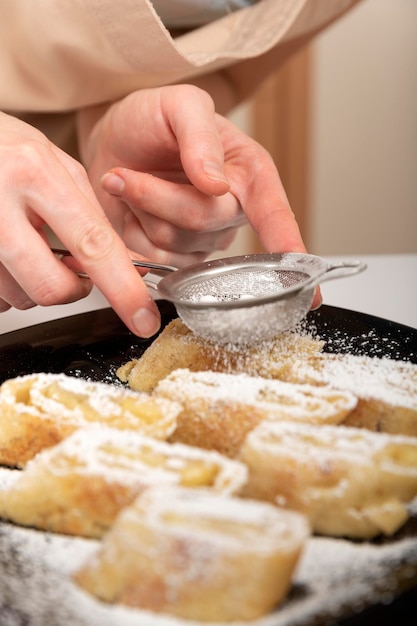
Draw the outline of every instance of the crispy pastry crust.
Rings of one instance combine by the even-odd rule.
[[[0,489],[0,516],[20,524],[50,531],[82,536],[99,537],[110,527],[119,511],[143,491],[152,485],[177,484],[197,489],[202,487],[223,493],[234,493],[239,491],[246,479],[247,473],[245,466],[213,452],[206,451],[179,444],[171,444],[144,436],[138,433],[101,427],[92,427],[88,429],[79,429],[59,444],[38,454],[22,471],[15,470],[16,478],[10,485]]]
[[[280,377],[286,381],[319,385],[329,385],[336,389],[351,391],[358,397],[358,403],[355,409],[346,416],[345,425],[366,428],[374,431],[417,436],[417,365],[413,363],[382,358],[344,354],[333,354],[323,353],[290,362],[281,370]]]
[[[180,319],[175,319],[166,326],[162,332],[139,359],[128,362],[117,370],[117,374],[121,381],[128,383],[131,388],[140,391],[151,392],[160,380],[176,369],[189,369],[193,371],[212,371],[232,373],[242,373],[269,378],[278,378],[280,370],[288,361],[320,352],[324,343],[310,335],[289,331],[282,333],[274,339],[254,348],[239,349],[235,346],[220,346],[200,338],[190,331]]]
[[[328,535],[362,538],[370,538],[382,533],[388,535],[394,533],[408,518],[407,505],[417,494],[417,438],[371,432],[367,430],[341,426],[317,426],[284,422],[264,422],[249,434],[238,458],[248,466],[249,478],[243,493],[249,497],[263,499],[307,515],[315,532]]]
[[[159,612],[166,612],[178,617],[206,621],[230,621],[255,619],[268,612],[284,598],[290,586],[294,570],[309,532],[305,518],[297,513],[281,511],[268,504],[219,496],[204,490],[168,489],[151,488],[143,494],[129,507],[121,513],[110,532],[104,538],[101,549],[74,576],[80,586],[106,602],[118,602]]]
[[[236,456],[247,434],[264,419],[326,424],[336,424],[342,422],[348,413],[355,408],[357,401],[354,395],[349,392],[335,390],[325,386],[300,385],[248,376],[244,374],[228,374],[216,372],[194,372],[182,369],[173,372],[159,383],[153,393],[177,401],[183,407],[177,419],[177,427],[170,439],[203,448],[214,449],[231,457]]]
[[[176,427],[176,419],[180,409],[179,405],[167,399],[153,398],[146,394],[139,394],[125,388],[101,383],[95,383],[61,374],[35,374],[15,378],[4,382],[0,389],[0,464],[11,466],[22,467],[42,449],[55,445],[77,429],[93,424],[101,424],[120,429],[132,429],[157,438],[166,440]]]

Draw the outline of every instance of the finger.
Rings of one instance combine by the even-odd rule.
[[[127,249],[104,215],[96,215],[85,210],[80,211],[77,204],[78,215],[72,216],[76,227],[69,233],[62,233],[60,237],[92,281],[102,292],[112,307],[132,332],[142,337],[149,337],[154,335],[160,327],[160,316],[159,311],[145,284],[131,262]],[[61,229],[57,227],[57,234]]]
[[[159,312],[143,281],[131,262],[127,249],[121,240],[104,220],[101,224],[96,222],[84,224],[82,228],[65,241],[68,248],[84,270],[107,298],[110,304],[134,333],[144,337],[149,337],[156,333],[160,325],[160,317]]]
[[[274,252],[296,252],[305,253],[306,249],[297,223],[294,215],[291,210],[287,199],[285,193],[282,195],[278,189],[270,189],[270,198],[273,203],[275,193],[275,204],[272,208],[268,207],[265,200],[259,202],[259,212],[253,211],[249,202],[247,212],[248,218],[258,235],[259,239],[267,251]],[[318,309],[322,303],[322,297],[320,287],[316,287],[312,304],[310,309],[314,310]],[[260,196],[258,185],[255,185],[255,195],[257,192]],[[268,193],[268,187],[264,190]]]
[[[158,249],[183,256],[187,254],[202,253],[206,255],[218,250],[222,250],[228,247],[235,237],[238,228],[232,227],[224,228],[220,230],[195,232],[175,227],[169,222],[154,217],[145,212],[136,212],[127,214],[124,221],[123,239],[128,247],[149,256],[149,252],[137,247],[133,238],[133,228],[138,224],[154,250]]]
[[[248,164],[252,163],[256,164],[252,168],[242,167],[239,176],[235,176],[231,192],[236,194],[249,221],[266,251],[271,252],[284,252],[288,251],[301,252],[307,252],[294,214],[292,210],[275,165],[270,155],[258,146],[247,150],[246,158]]]
[[[92,286],[91,281],[81,280],[53,256],[45,239],[34,227],[24,214],[12,210],[13,226],[7,224],[8,216],[4,218],[6,222],[0,236],[0,242],[2,266],[0,273],[0,296],[16,308],[25,309],[36,304],[46,306],[71,302],[83,298],[88,295]]]
[[[18,309],[25,310],[35,306],[35,302],[33,302],[26,293],[6,269],[3,265],[0,265],[0,311],[3,312],[13,307]]]
[[[315,310],[319,309],[323,302],[321,291],[319,285],[315,290],[313,301],[311,305],[311,310]]]
[[[9,209],[3,216],[3,226],[0,233],[1,260],[5,270],[0,275],[3,290],[2,297],[6,291],[10,291],[14,296],[7,296],[9,303],[18,308],[26,308],[24,301],[26,297],[31,303],[46,306],[71,302],[85,297],[91,290],[92,285],[89,281],[81,280],[52,255],[42,227],[46,221],[42,216],[42,212],[54,196],[49,194],[50,188],[46,185],[41,190],[33,189],[30,193],[26,192],[14,202],[10,202]],[[25,204],[30,208],[25,211],[20,207]],[[61,219],[67,223],[66,216],[62,215]]]
[[[30,209],[30,221],[22,219],[18,229],[14,224],[14,231],[18,233],[8,251],[9,272],[13,266],[13,275],[33,300],[45,304],[67,301],[85,296],[91,288],[90,282],[79,278],[53,255],[39,235],[35,237],[32,221],[47,223],[98,287],[127,326],[136,334],[146,337],[153,335],[161,325],[159,312],[144,283],[132,264],[125,246],[109,223],[97,201],[90,193],[84,194],[78,180],[87,174],[80,168],[70,172],[55,162],[53,177],[47,175],[51,168],[39,169],[36,184],[26,190],[26,202]],[[24,264],[16,257],[20,253],[25,260]]]
[[[97,200],[97,198],[92,186],[83,166],[81,166],[79,162],[65,152],[54,146],[53,148],[55,156],[61,164],[65,172],[69,173],[70,177],[76,184],[79,191],[90,201],[92,209],[95,209],[98,214],[102,214],[103,212],[102,208]]]
[[[245,223],[246,219],[239,202],[233,194],[227,193],[220,198],[202,193],[191,185],[164,180],[156,176],[135,171],[124,168],[114,168],[103,176],[102,181],[103,188],[111,194],[119,197],[128,204],[134,214],[138,215],[139,210],[161,219],[184,231],[199,233],[203,231],[216,231],[225,228],[235,228]]]
[[[192,86],[182,85],[181,90],[163,91],[163,108],[168,112],[169,122],[178,142],[182,164],[189,179],[199,190],[205,193],[215,195],[222,195],[231,188],[224,169],[224,151],[217,125],[214,104],[212,98],[204,91]],[[184,102],[188,104],[184,110]]]
[[[11,305],[8,303],[4,301],[0,298],[0,313],[6,312],[7,311],[11,309]]]
[[[204,233],[190,237],[190,234],[177,229],[173,229],[171,225],[161,221],[153,219],[149,229],[151,237],[146,226],[147,213],[138,219],[130,212],[125,218],[125,227],[122,234],[125,244],[131,249],[139,252],[149,258],[160,263],[170,264],[179,267],[198,262],[202,260],[215,250],[224,250],[228,248],[236,236],[237,230],[233,228],[213,233]],[[155,237],[151,236],[155,232]]]
[[[298,252],[305,253],[306,249],[294,214],[291,209],[289,202],[275,167],[269,160],[268,154],[267,164],[262,168],[262,176],[255,177],[246,195],[243,207],[248,219],[258,236],[261,243],[267,252]],[[316,310],[322,305],[322,297],[320,288],[316,287],[311,309]]]

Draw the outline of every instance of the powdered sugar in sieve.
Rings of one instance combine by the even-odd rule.
[[[216,275],[208,278],[203,277],[196,282],[184,284],[178,288],[178,299],[204,303],[242,301],[248,299],[274,295],[307,279],[308,275],[301,272],[257,269],[247,269],[243,268],[229,273]]]

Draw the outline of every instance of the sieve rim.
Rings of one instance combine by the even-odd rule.
[[[159,295],[177,305],[191,309],[222,310],[241,308],[250,308],[290,298],[299,293],[315,286],[319,278],[327,272],[329,267],[325,260],[319,256],[301,253],[262,253],[236,256],[223,258],[196,264],[172,272],[160,280],[157,287]],[[216,277],[233,273],[241,269],[248,270],[274,270],[303,273],[308,276],[298,283],[278,290],[274,293],[270,293],[252,298],[236,300],[221,300],[207,301],[178,296],[177,290],[184,285],[190,286],[199,283],[201,279]]]

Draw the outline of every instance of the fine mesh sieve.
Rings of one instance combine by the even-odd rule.
[[[179,269],[171,266],[133,260],[135,266],[149,268],[150,272],[144,277],[145,284],[156,291],[160,297],[172,302],[184,323],[196,334],[208,340],[223,344],[229,343],[252,345],[271,338],[295,325],[305,317],[312,304],[315,288],[319,283],[334,278],[356,274],[364,270],[366,265],[357,261],[348,261],[330,265],[321,257],[299,253],[267,253],[232,257],[205,262]],[[53,251],[63,256],[68,252],[60,250]]]

